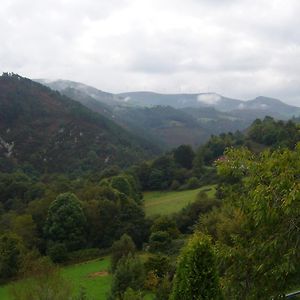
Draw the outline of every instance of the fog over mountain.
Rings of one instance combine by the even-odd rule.
[[[232,99],[213,93],[187,94],[162,94],[151,92],[136,92],[116,94],[108,93],[82,83],[65,80],[53,80],[39,79],[37,81],[79,102],[88,108],[107,117],[124,128],[141,137],[145,137],[165,148],[172,148],[182,144],[189,144],[196,147],[207,141],[210,135],[245,129],[256,119],[271,116],[277,119],[286,120],[300,115],[300,108],[288,105],[279,100],[266,97],[257,97],[253,100],[245,101],[237,99]]]

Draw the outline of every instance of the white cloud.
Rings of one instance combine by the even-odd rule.
[[[210,105],[218,103],[221,99],[221,97],[219,95],[215,94],[201,94],[203,95],[198,95],[197,100],[200,102],[202,102]]]
[[[204,92],[215,91],[226,96],[247,99],[260,95],[275,97],[300,105],[300,19],[298,15],[300,8],[300,0],[264,0],[185,0],[112,0],[108,1],[100,0],[2,0],[0,14],[0,71],[11,71],[33,78],[62,78],[80,81],[93,85],[101,89],[113,92],[144,89],[165,92]]]

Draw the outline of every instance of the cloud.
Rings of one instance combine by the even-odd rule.
[[[245,99],[253,98],[259,94],[282,99],[300,106],[300,19],[298,15],[300,8],[300,2],[296,0],[285,1],[281,0],[202,0],[167,0],[163,1],[155,0],[42,0],[2,0],[0,14],[1,37],[0,58],[0,71],[12,71],[31,78],[62,78],[84,82],[100,89],[114,92],[145,89],[163,92],[207,92],[214,91],[229,97]]]
[[[201,94],[203,95],[198,95],[197,100],[200,102],[205,102],[203,103],[208,104],[210,105],[215,104],[221,100],[221,97],[219,95],[215,94]]]

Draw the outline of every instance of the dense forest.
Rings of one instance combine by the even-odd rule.
[[[1,95],[1,135],[0,212],[0,279],[3,284],[22,277],[26,283],[26,288],[11,288],[12,299],[72,299],[89,299],[84,290],[75,295],[57,269],[57,265],[71,264],[110,254],[112,281],[108,299],[143,299],[148,292],[156,299],[276,299],[299,284],[299,204],[300,134],[299,126],[294,122],[277,121],[270,117],[255,121],[245,132],[226,133],[213,136],[203,145],[196,149],[188,145],[182,145],[155,158],[128,160],[122,143],[131,134],[121,131],[114,137],[114,124],[74,102],[37,84],[15,76],[3,76],[0,81],[6,92]],[[154,190],[184,191],[198,188],[211,183],[217,185],[216,194],[211,198],[203,191],[198,193],[196,199],[175,214],[146,217],[144,206],[143,192]],[[69,147],[52,139],[65,132],[75,132],[75,126],[85,136],[91,135],[94,124],[99,124],[102,130],[111,130],[109,142],[119,139],[117,152],[127,163],[116,160],[106,166],[96,164],[101,153],[96,144],[85,140],[78,149],[85,145],[84,156],[77,153],[77,148]],[[38,154],[49,155],[49,148],[54,142],[61,155],[54,151],[51,162],[44,168]],[[53,123],[52,119],[57,108],[61,106],[59,118],[64,124],[65,131],[60,133],[63,124]],[[142,146],[127,144],[137,156]],[[72,115],[85,122],[78,126]],[[35,131],[37,124],[44,127],[43,131]],[[17,89],[12,89],[17,82],[21,82]],[[141,258],[140,253],[147,253],[146,258]],[[20,123],[30,124],[21,129]],[[52,131],[58,131],[57,135],[51,136]],[[37,119],[42,115],[44,122]],[[39,133],[38,140],[33,139]],[[12,107],[7,114],[7,107]]]

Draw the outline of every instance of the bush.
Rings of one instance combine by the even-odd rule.
[[[21,265],[22,260],[24,252],[24,247],[20,239],[17,235],[9,233],[5,233],[0,238],[0,280],[3,279],[5,280],[16,275],[18,272]]]
[[[127,257],[123,257],[118,263],[114,274],[111,287],[111,299],[118,299],[118,297],[122,299],[126,290],[130,288],[136,291],[142,290],[145,280],[145,274],[144,267],[142,263],[139,258],[131,255]]]
[[[118,263],[122,257],[127,257],[129,254],[134,255],[136,251],[136,248],[134,243],[130,236],[126,234],[124,234],[119,241],[114,242],[114,243],[111,248],[111,267],[113,272],[114,272]]]
[[[202,234],[197,234],[191,239],[180,255],[174,282],[173,290],[171,300],[188,300],[192,299],[207,300],[217,300],[222,299],[219,283],[219,279],[216,268],[215,255],[212,248],[210,238]]]
[[[169,233],[165,231],[158,231],[152,233],[149,240],[149,250],[153,252],[163,252],[167,251],[170,246],[171,241],[172,241],[171,237]]]
[[[51,259],[54,263],[61,263],[66,261],[68,257],[68,253],[65,244],[61,243],[58,243],[54,244],[48,248],[48,254]]]
[[[171,185],[170,188],[172,190],[178,190],[180,186],[180,184],[177,180],[173,180]]]
[[[187,184],[188,189],[195,189],[199,187],[199,181],[196,177],[192,177],[188,179]]]

